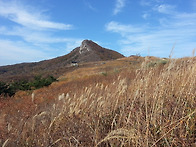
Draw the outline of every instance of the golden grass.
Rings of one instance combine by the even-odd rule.
[[[195,140],[196,104],[195,102],[196,98],[196,57],[191,58],[173,59],[168,59],[168,63],[164,64],[156,64],[156,66],[147,66],[151,60],[147,57],[142,63],[140,68],[132,68],[132,62],[117,61],[123,63],[129,63],[120,72],[111,74],[104,76],[100,74],[78,79],[73,81],[60,82],[53,84],[49,87],[34,91],[33,94],[23,94],[20,99],[16,98],[16,106],[12,111],[18,109],[21,105],[21,112],[24,108],[26,114],[17,113],[7,114],[5,119],[7,132],[1,135],[0,145],[9,146],[95,146],[99,147],[106,146],[122,146],[126,147],[133,146],[194,146]],[[25,109],[18,100],[25,101],[27,106],[33,105]],[[11,112],[5,109],[1,113]]]

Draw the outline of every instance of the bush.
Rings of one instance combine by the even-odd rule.
[[[155,60],[157,61],[152,61],[147,64],[148,67],[153,67],[159,65],[164,65],[168,63],[168,60]]]
[[[7,88],[7,87],[6,83],[2,82],[0,82],[0,94],[2,94]]]
[[[104,76],[107,76],[107,72],[102,72],[100,73]]]
[[[24,91],[29,90],[37,89],[41,88],[45,86],[49,86],[52,82],[57,81],[53,76],[48,76],[47,78],[43,78],[40,76],[35,76],[33,81],[24,81],[24,80],[11,83],[8,83],[0,82],[0,95],[2,95],[2,94],[6,96],[13,96],[16,92],[20,90]]]
[[[13,96],[15,94],[16,90],[16,88],[11,84],[7,84],[3,82],[0,82],[0,95],[9,96]]]
[[[42,78],[41,76],[37,76],[33,79],[35,80],[29,84],[33,87],[35,87],[35,89],[38,89],[45,86],[49,86],[52,82],[57,81],[53,76],[50,76],[46,78]]]

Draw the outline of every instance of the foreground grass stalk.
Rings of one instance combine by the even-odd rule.
[[[196,75],[196,58],[170,59],[167,63],[155,60],[153,66],[148,66],[152,59],[142,59],[143,63],[136,68],[128,67],[122,71],[117,73],[104,76],[100,74],[71,81],[67,82],[58,82],[49,87],[34,91],[33,101],[32,98],[32,93],[22,93],[15,96],[11,102],[7,102],[7,106],[0,110],[0,146],[19,146],[27,146],[31,147],[44,146],[81,146],[90,147],[95,146],[99,147],[120,146],[125,147],[134,146],[138,147],[171,146],[193,146],[195,142],[195,138],[196,104],[195,102],[196,98]]]
[[[185,117],[181,118],[181,119],[174,123],[171,124],[175,124],[175,123],[177,124],[173,126],[175,127],[173,127],[167,132],[156,141],[151,147],[155,146],[158,142],[168,134],[177,127],[183,122],[186,120],[184,119],[186,119],[195,113],[196,113],[196,109],[195,111]]]

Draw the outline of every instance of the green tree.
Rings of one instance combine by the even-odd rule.
[[[45,86],[49,86],[52,82],[57,81],[53,76],[48,76],[47,78],[43,78],[39,75],[40,76],[36,76],[35,75],[34,80],[30,81],[26,81],[24,80],[11,83],[7,84],[3,82],[0,82],[0,95],[2,95],[2,94],[6,96],[13,96],[17,91],[22,90],[24,91],[29,90],[37,89],[41,88]]]

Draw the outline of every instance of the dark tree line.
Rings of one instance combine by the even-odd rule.
[[[43,78],[40,76],[35,76],[33,80],[29,81],[25,80],[9,83],[5,83],[0,81],[0,95],[9,96],[13,96],[17,91],[21,90],[25,91],[27,90],[31,90],[38,89],[45,86],[48,86],[53,82],[58,80],[52,76],[48,76],[47,78]]]

